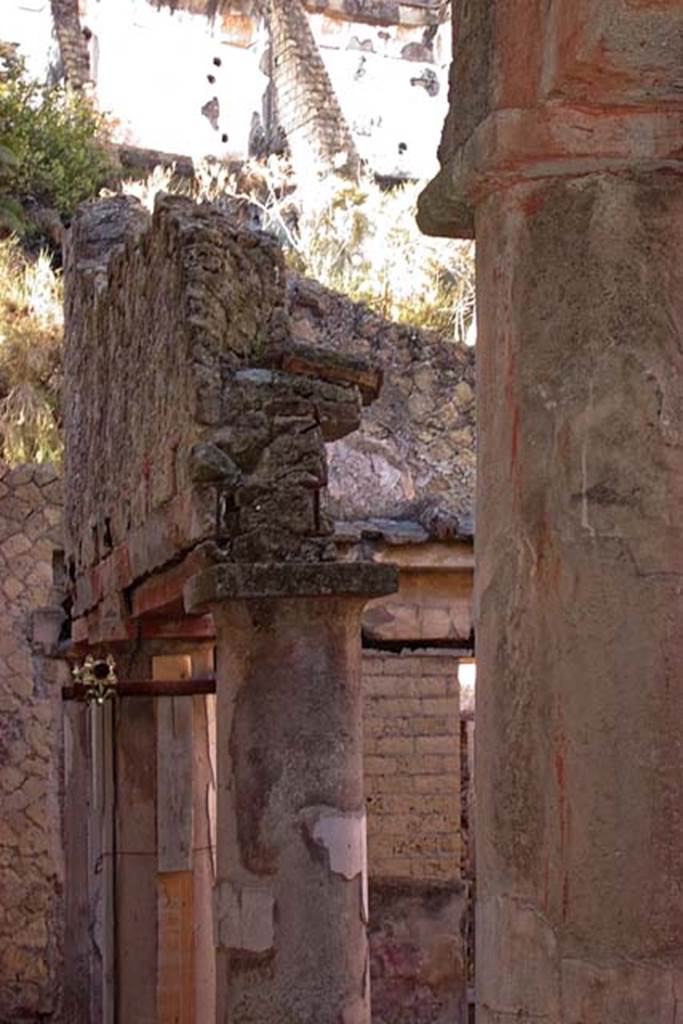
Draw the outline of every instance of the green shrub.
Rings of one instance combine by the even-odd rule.
[[[2,166],[2,193],[21,203],[33,202],[56,209],[62,217],[69,217],[79,202],[96,194],[104,182],[110,169],[108,156],[98,140],[104,124],[103,118],[84,94],[73,91],[61,84],[43,85],[27,76],[23,60],[5,52],[0,54],[0,140],[13,159]]]
[[[11,232],[22,234],[25,226],[21,205],[10,195],[9,179],[13,170],[17,165],[17,161],[13,152],[5,144],[0,143],[0,226]]]

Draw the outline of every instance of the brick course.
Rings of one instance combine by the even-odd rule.
[[[368,849],[370,877],[374,879],[416,879],[426,881],[452,881],[460,878],[461,839],[460,828],[460,751],[458,658],[452,655],[399,654],[366,652],[363,659],[364,691],[364,733],[366,796],[368,811]]]

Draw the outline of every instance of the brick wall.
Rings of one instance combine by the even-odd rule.
[[[372,1024],[467,1024],[468,926],[471,915],[471,889],[461,872],[464,846],[461,831],[461,782],[462,755],[466,753],[459,703],[458,658],[449,652],[425,654],[365,652],[363,664],[366,798],[368,810],[368,847],[370,886],[370,932]]]
[[[394,654],[367,652],[364,657],[364,715],[366,791],[368,810],[368,851],[370,876],[376,878],[432,880],[454,880],[460,876],[460,739],[459,694],[457,675],[458,659],[452,655]]]

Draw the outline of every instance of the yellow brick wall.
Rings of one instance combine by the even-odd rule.
[[[369,877],[423,880],[454,880],[460,876],[460,735],[458,659],[451,654],[363,652],[365,781],[368,816]]]

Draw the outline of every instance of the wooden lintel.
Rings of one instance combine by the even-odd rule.
[[[340,384],[356,385],[361,392],[364,404],[369,404],[377,398],[382,386],[383,374],[380,368],[368,365],[364,360],[331,352],[306,345],[300,345],[269,353],[265,362],[269,365],[273,365],[285,372]]]
[[[140,620],[140,635],[142,639],[181,639],[212,640],[215,636],[215,627],[212,614],[191,616],[189,615],[178,618],[169,618],[157,616],[149,616]]]

